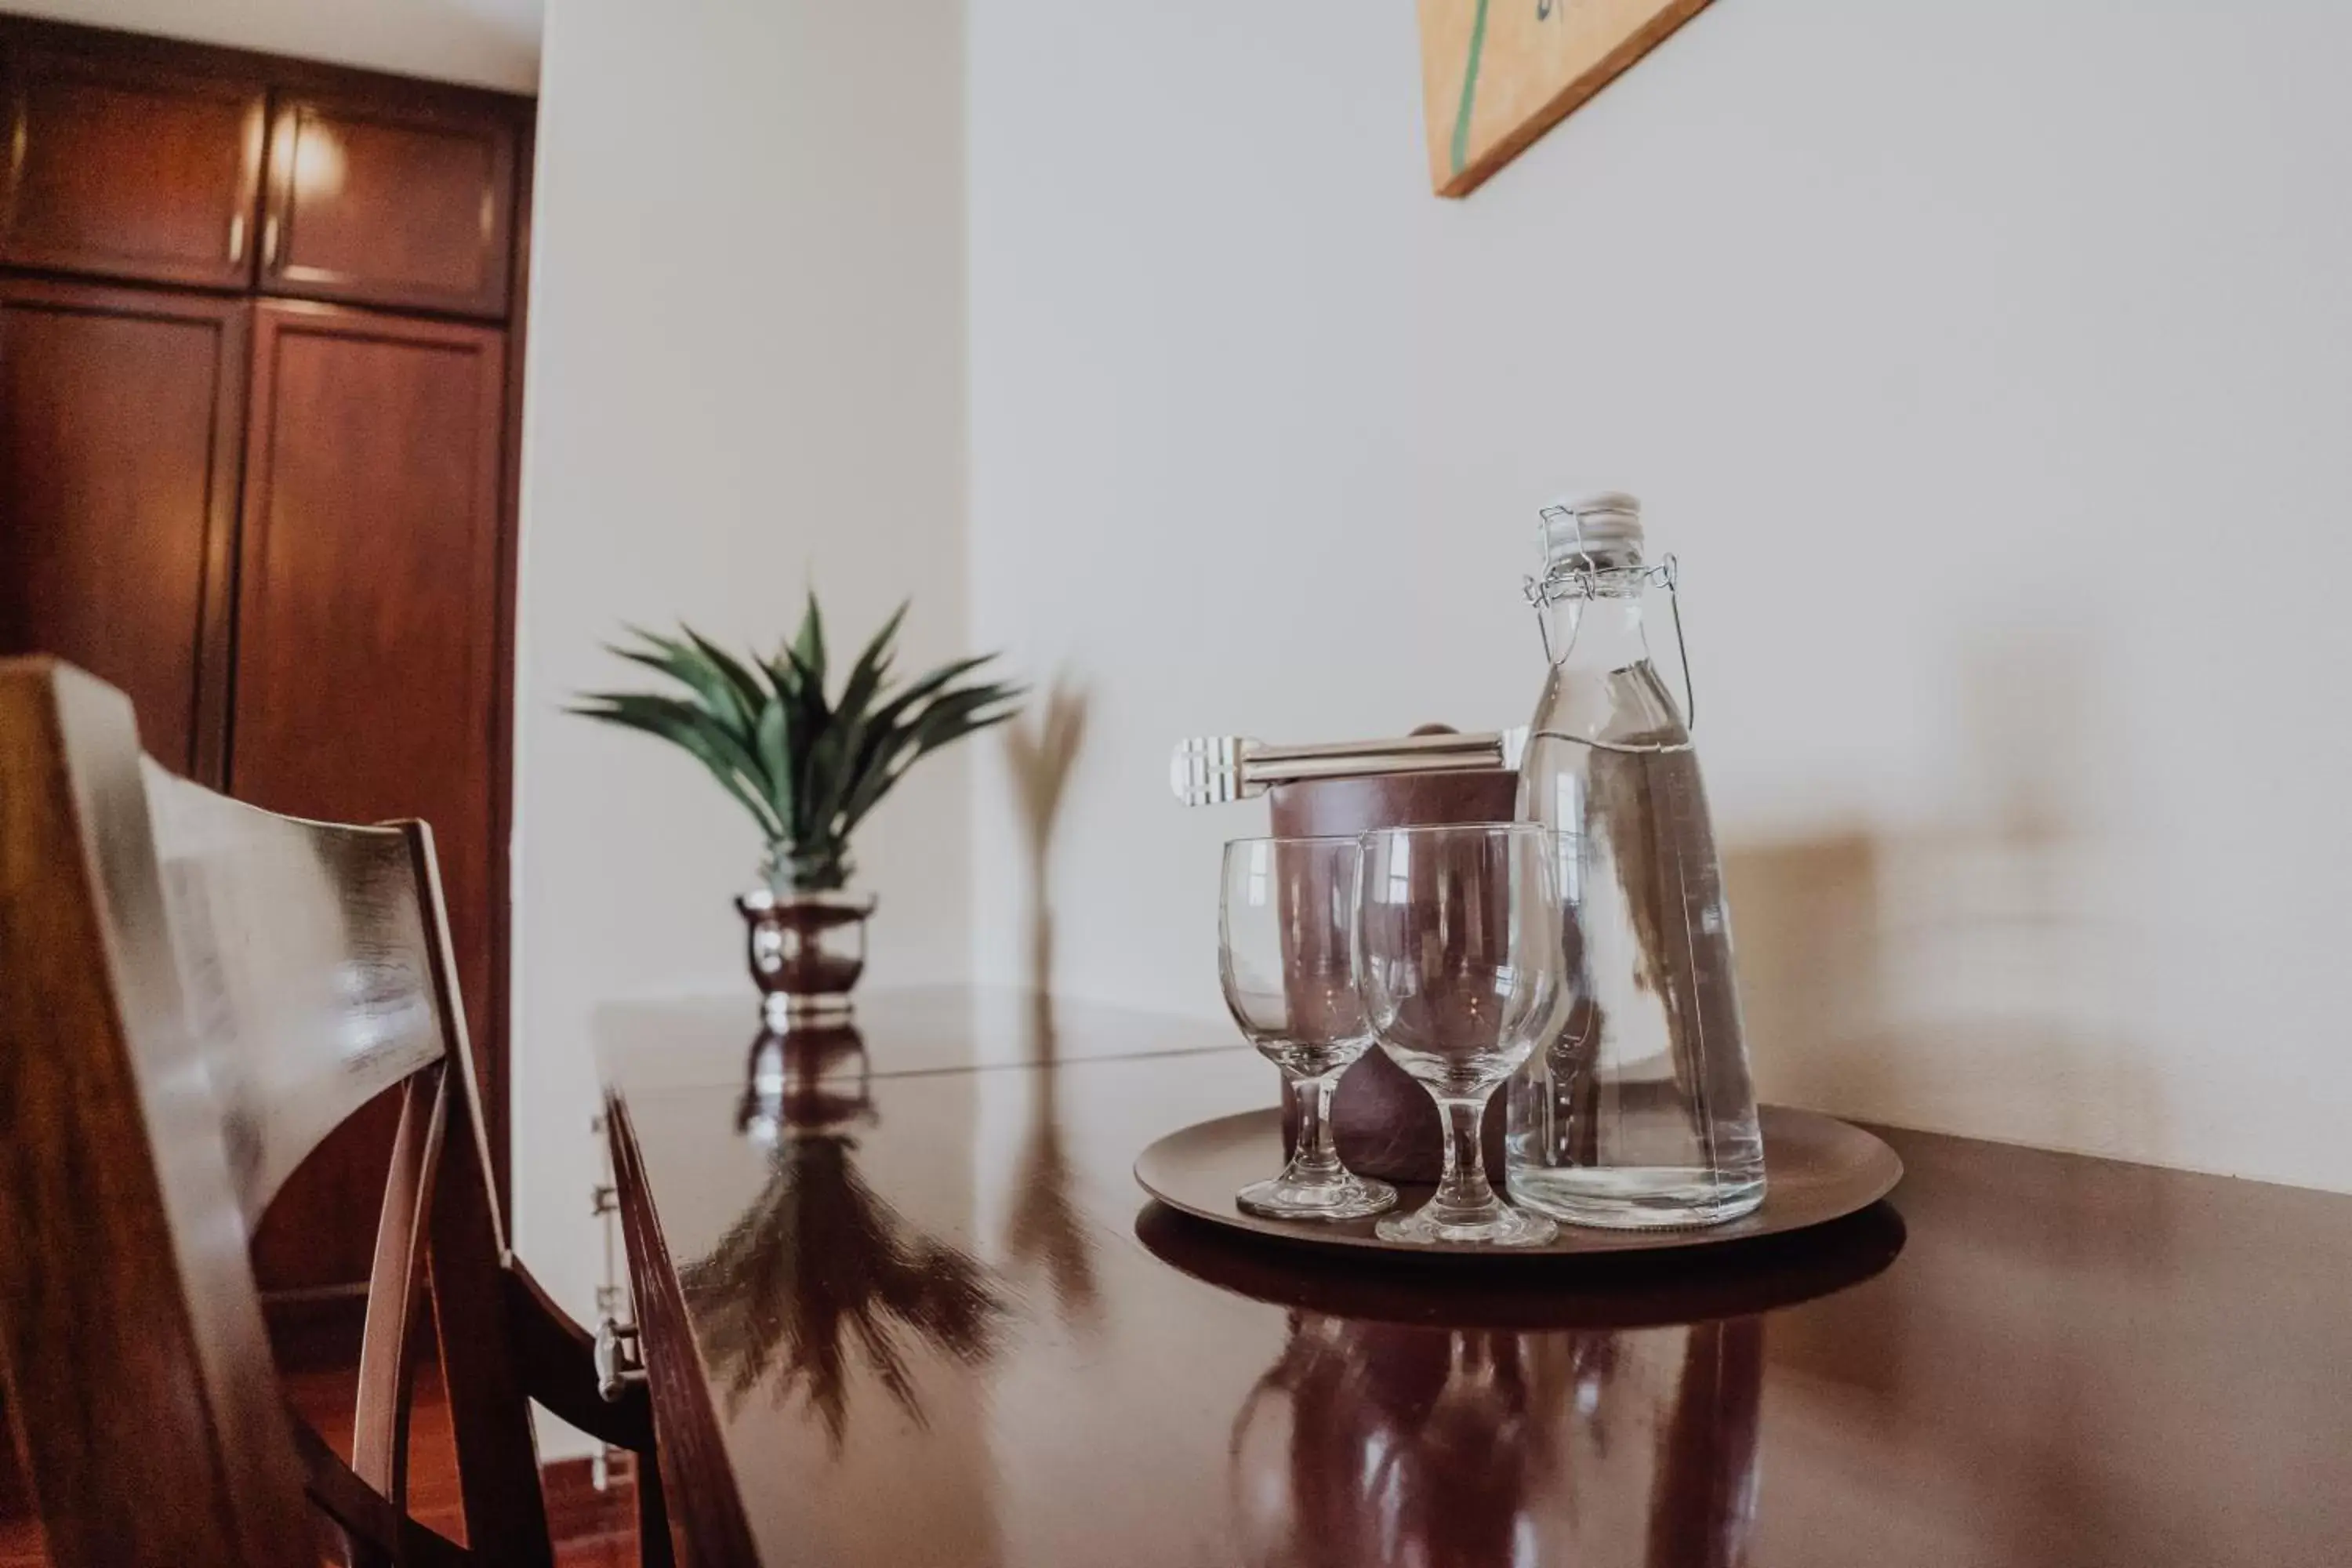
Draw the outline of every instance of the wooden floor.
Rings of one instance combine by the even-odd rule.
[[[637,1563],[635,1494],[627,1457],[616,1458],[606,1490],[595,1489],[590,1459],[562,1460],[543,1468],[542,1479],[558,1548],[558,1568],[630,1568]],[[419,1374],[411,1432],[410,1510],[421,1521],[451,1538],[462,1541],[455,1452],[446,1404],[436,1369],[428,1364]],[[281,1344],[281,1358],[313,1363],[280,1368],[292,1407],[348,1459],[352,1408],[356,1388],[356,1353],[305,1352],[289,1359]],[[12,1449],[0,1446],[0,1568],[34,1568],[46,1563],[41,1531],[24,1490]]]

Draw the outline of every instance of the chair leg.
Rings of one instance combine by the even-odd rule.
[[[636,1455],[635,1464],[638,1520],[639,1561],[642,1568],[675,1568],[675,1557],[657,1454],[647,1452]]]

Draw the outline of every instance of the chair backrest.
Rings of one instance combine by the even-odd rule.
[[[63,1568],[315,1565],[315,1517],[326,1516],[362,1563],[552,1562],[514,1321],[515,1292],[496,1209],[429,832],[422,823],[350,828],[277,817],[172,776],[141,756],[131,705],[120,692],[53,659],[0,660],[0,1365],[54,1562]],[[349,1116],[393,1088],[403,1097],[370,1288],[349,1465],[289,1413],[278,1390],[247,1251],[254,1227],[293,1169]],[[457,1547],[409,1517],[404,1507],[412,1356],[428,1272],[457,1445],[467,1547]]]

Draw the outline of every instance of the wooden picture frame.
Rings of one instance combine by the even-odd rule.
[[[1418,0],[1428,146],[1433,190],[1442,196],[1465,196],[1703,8],[1709,0]]]

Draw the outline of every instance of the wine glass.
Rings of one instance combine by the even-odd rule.
[[[1475,824],[1379,829],[1362,835],[1356,931],[1357,970],[1366,1018],[1384,1052],[1433,1096],[1443,1122],[1444,1159],[1439,1189],[1420,1211],[1381,1220],[1377,1232],[1384,1239],[1421,1243],[1542,1244],[1557,1235],[1550,1220],[1504,1205],[1486,1178],[1480,1135],[1484,1110],[1492,1094],[1526,1059],[1557,1018],[1567,984],[1556,831],[1537,824]]]
[[[1255,1047],[1280,1068],[1296,1108],[1296,1154],[1280,1175],[1240,1189],[1235,1201],[1246,1212],[1281,1218],[1341,1220],[1374,1215],[1394,1206],[1394,1189],[1348,1172],[1335,1151],[1328,1113],[1335,1079],[1371,1045],[1355,976],[1351,931],[1360,849],[1354,838],[1295,837],[1235,840],[1225,847],[1220,922],[1220,976],[1230,1014]]]

